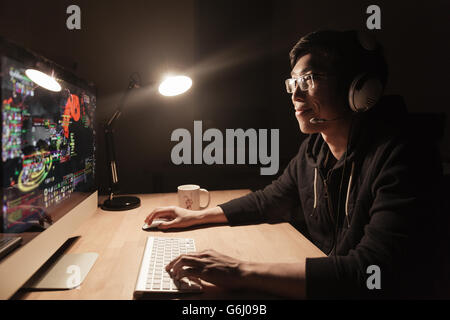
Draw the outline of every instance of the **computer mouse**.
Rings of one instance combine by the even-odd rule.
[[[167,221],[168,220],[160,219],[157,219],[153,220],[151,225],[147,225],[149,224],[145,223],[142,228],[144,230],[157,229],[158,226],[162,223]]]

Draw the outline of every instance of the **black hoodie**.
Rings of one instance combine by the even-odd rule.
[[[436,274],[438,266],[434,249],[439,249],[437,224],[440,205],[439,185],[442,173],[439,155],[434,143],[427,141],[419,130],[408,125],[406,108],[401,97],[385,96],[372,110],[355,116],[346,154],[336,161],[320,134],[312,134],[302,144],[297,155],[292,160],[279,178],[263,189],[220,205],[231,225],[250,223],[292,221],[319,248],[329,257],[307,258],[306,263],[306,298],[412,298],[433,297],[432,288],[435,284],[429,273]],[[367,268],[372,265],[379,266],[381,274],[381,289],[368,289],[367,282],[373,271]]]

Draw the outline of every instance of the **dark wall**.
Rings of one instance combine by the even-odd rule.
[[[374,3],[367,1],[225,1],[221,0],[159,1],[138,0],[122,1],[103,0],[81,1],[42,1],[22,3],[1,1],[0,6],[0,34],[40,53],[57,62],[75,70],[77,74],[96,83],[98,88],[98,174],[101,191],[105,191],[107,180],[104,153],[104,144],[100,123],[112,113],[126,85],[129,74],[138,70],[147,89],[133,93],[118,124],[116,140],[122,190],[129,193],[175,191],[177,185],[184,183],[196,183],[210,189],[243,188],[258,188],[268,183],[277,176],[259,176],[260,165],[173,165],[170,158],[171,149],[176,143],[170,141],[171,132],[178,128],[187,128],[193,135],[193,120],[202,120],[204,129],[217,128],[224,132],[226,128],[276,128],[280,129],[280,174],[305,137],[299,131],[289,96],[285,92],[283,80],[290,75],[288,53],[299,37],[314,30],[330,28],[341,29],[365,28],[367,6]],[[449,1],[408,2],[376,1],[382,11],[382,29],[373,32],[385,47],[390,70],[387,93],[398,93],[404,96],[410,112],[448,113],[448,95],[447,85],[449,46]],[[164,71],[174,68],[189,71],[194,81],[194,86],[188,94],[171,99],[163,98],[150,90]],[[70,31],[65,27],[66,9],[69,4],[78,4],[82,11],[82,31]],[[450,158],[450,117],[447,117],[447,129],[440,145],[444,157]],[[426,132],[433,123],[419,123],[417,130]]]
[[[300,144],[306,136],[300,133],[289,96],[285,91],[283,82],[290,72],[288,52],[301,36],[318,29],[366,29],[367,7],[375,3],[367,1],[331,1],[327,0],[311,1],[249,1],[233,2],[223,1],[197,1],[196,32],[196,62],[207,62],[210,72],[196,78],[199,84],[196,116],[210,127],[227,128],[280,128],[280,173],[297,151]],[[390,75],[386,94],[402,94],[410,112],[448,114],[448,93],[445,77],[449,69],[445,59],[449,53],[448,40],[450,28],[446,13],[450,6],[446,1],[435,1],[409,4],[390,1],[376,1],[382,11],[382,30],[371,31],[384,46],[390,69]],[[251,167],[249,175],[241,175],[237,178],[243,185],[262,186],[274,178],[258,176],[258,169]],[[437,119],[420,114],[416,117],[417,130],[426,134],[442,124]],[[445,134],[437,130],[441,135],[440,146],[444,158],[450,158],[450,117],[447,116]],[[426,70],[428,81],[421,81],[421,70]],[[214,168],[215,172],[226,172],[225,169]]]

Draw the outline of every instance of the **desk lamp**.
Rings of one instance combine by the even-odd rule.
[[[129,83],[127,89],[121,99],[118,107],[110,119],[106,123],[104,127],[107,156],[107,160],[109,168],[109,178],[110,183],[109,190],[109,198],[105,200],[101,206],[103,210],[114,211],[119,211],[130,210],[139,207],[141,202],[138,197],[128,196],[115,196],[119,191],[119,180],[118,176],[113,136],[114,130],[114,125],[122,113],[122,109],[131,90],[140,87],[140,79],[139,74],[135,73],[130,76]],[[183,76],[169,76],[159,85],[159,93],[164,96],[174,96],[182,94],[189,90],[192,85],[192,81],[189,77]]]
[[[35,69],[27,69],[25,72],[29,79],[30,79],[35,83],[40,86],[48,90],[55,92],[60,92],[62,88],[61,87],[54,77],[54,73],[52,71],[52,76],[47,75],[47,74]]]

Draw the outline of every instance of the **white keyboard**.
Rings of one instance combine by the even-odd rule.
[[[135,294],[154,292],[166,293],[193,292],[197,292],[202,291],[201,286],[196,283],[184,278],[179,281],[174,281],[166,271],[165,266],[180,255],[183,254],[196,251],[195,244],[193,239],[179,238],[148,237],[142,260],[135,290]]]

